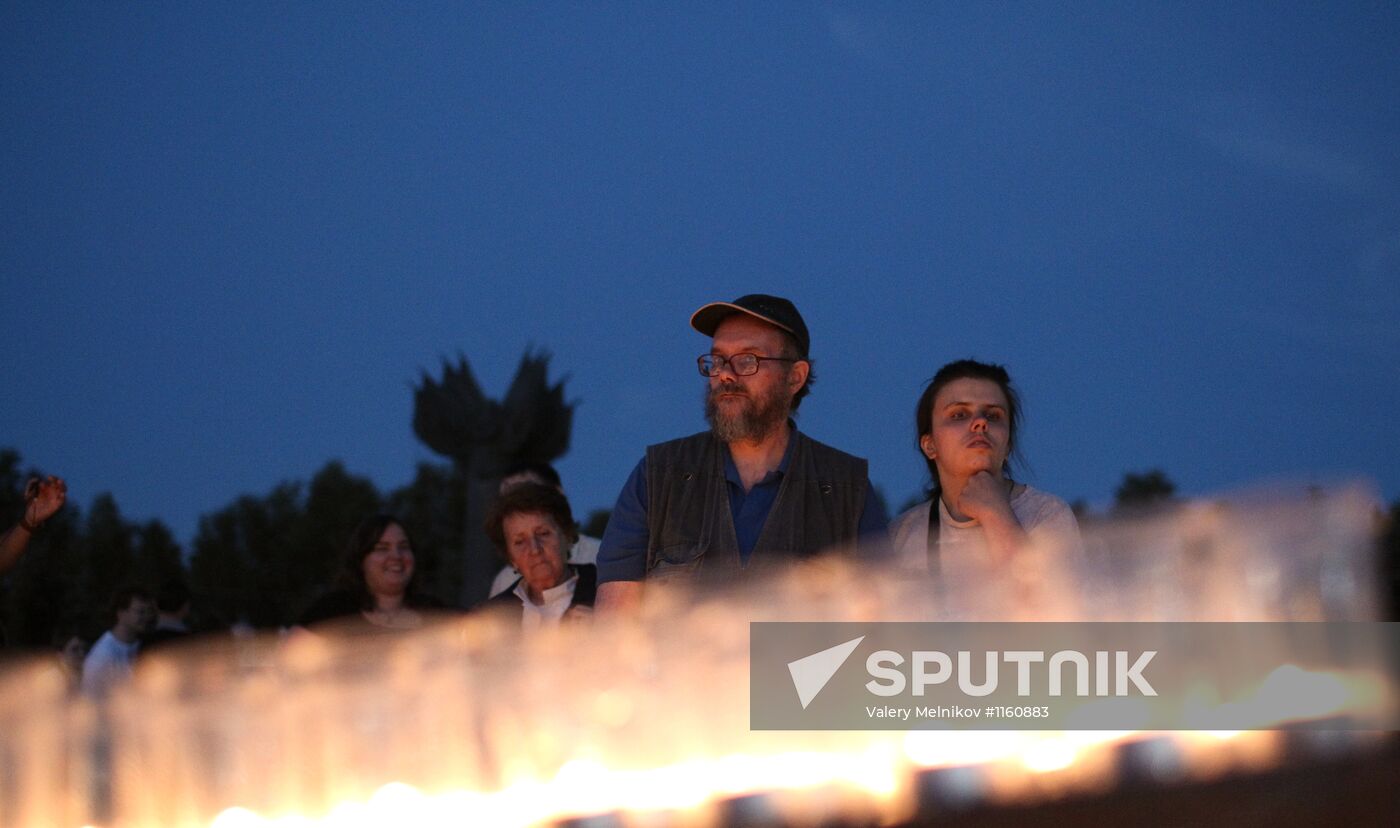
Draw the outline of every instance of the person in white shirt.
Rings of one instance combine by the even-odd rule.
[[[81,684],[82,693],[92,698],[99,699],[105,696],[116,686],[129,678],[140,646],[141,636],[153,625],[155,618],[155,604],[149,592],[139,587],[126,587],[116,592],[113,599],[115,625],[97,640],[83,662]]]
[[[536,462],[523,462],[510,467],[502,477],[498,487],[498,495],[524,483],[533,483],[552,487],[564,494],[561,477],[551,464]],[[578,534],[566,552],[566,561],[571,564],[595,564],[600,544],[599,539],[586,535]],[[521,576],[520,572],[508,563],[495,575],[487,596],[494,597],[509,590]]]
[[[1075,514],[1062,499],[1014,480],[1010,475],[1022,414],[1021,402],[1003,366],[962,359],[944,366],[932,379],[916,405],[917,444],[931,471],[931,498],[898,516],[890,527],[897,558],[907,568],[924,571],[961,590],[1013,571],[1026,556],[1034,556],[1038,566],[1049,561],[1063,562],[1084,552]]]
[[[591,564],[576,564],[566,561],[565,552],[577,537],[577,529],[567,499],[555,487],[534,483],[524,483],[509,489],[498,498],[489,511],[484,528],[498,550],[521,575],[506,591],[487,601],[484,606],[491,609],[519,612],[525,630],[556,626],[564,619],[590,615],[596,592],[596,567]]]

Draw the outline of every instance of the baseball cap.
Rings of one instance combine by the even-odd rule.
[[[715,331],[723,320],[734,313],[744,313],[786,331],[794,337],[801,357],[805,359],[809,355],[810,339],[804,320],[791,301],[781,297],[763,294],[749,294],[728,302],[714,302],[704,305],[693,313],[690,322],[692,328],[707,336],[714,336]]]

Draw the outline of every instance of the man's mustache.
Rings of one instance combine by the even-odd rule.
[[[739,396],[750,397],[751,395],[747,390],[736,386],[729,387],[713,388],[707,390],[708,398],[712,400],[723,394],[730,394]]]

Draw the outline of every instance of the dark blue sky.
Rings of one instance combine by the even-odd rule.
[[[6,342],[0,442],[68,480],[79,503],[109,489],[132,518],[162,517],[187,541],[200,515],[339,458],[387,491],[433,455],[411,435],[411,382],[444,355],[467,354],[489,393],[502,394],[526,345],[548,347],[578,407],[572,450],[559,464],[578,512],[609,505],[646,444],[700,429],[700,380],[692,361],[708,344],[686,326],[695,306],[757,290],[792,296],[809,321],[819,381],[800,418],[813,436],[872,459],[872,475],[895,507],[923,485],[911,411],[923,383],[944,361],[969,356],[1007,363],[1028,404],[1028,480],[1067,498],[1106,504],[1125,471],[1161,467],[1191,496],[1268,481],[1323,482],[1361,476],[1394,501],[1400,483],[1400,7],[1390,3],[1169,4],[1130,12],[1126,4],[478,4],[61,4],[44,0],[0,7],[0,327]]]

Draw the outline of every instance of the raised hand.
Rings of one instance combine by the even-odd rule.
[[[52,476],[43,479],[33,478],[27,482],[24,494],[24,512],[17,523],[0,534],[0,573],[6,572],[19,561],[29,543],[31,537],[41,524],[51,517],[62,507],[66,499],[66,485],[62,479]]]
[[[1006,516],[1011,514],[1009,492],[1010,486],[1007,481],[998,479],[989,471],[985,470],[972,474],[959,496],[957,505],[959,510],[968,517],[982,521],[987,517],[998,516]]]
[[[24,496],[25,502],[24,522],[31,528],[36,528],[55,514],[66,502],[66,484],[62,479],[55,476],[49,476],[45,478],[31,478],[27,483]]]

